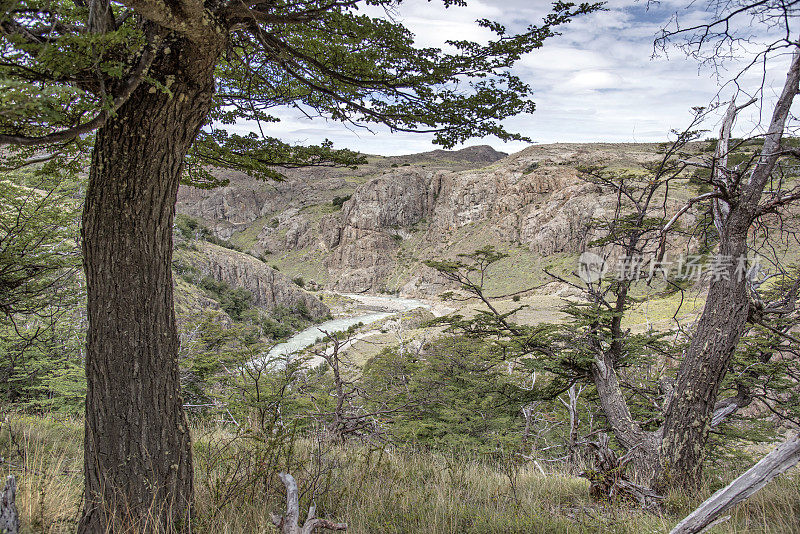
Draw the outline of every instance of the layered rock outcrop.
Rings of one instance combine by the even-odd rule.
[[[217,280],[222,281],[233,287],[246,288],[252,295],[254,304],[270,310],[280,306],[290,309],[297,309],[302,302],[313,319],[322,319],[330,314],[329,308],[313,295],[303,290],[285,275],[269,267],[259,260],[247,254],[241,253],[206,243],[198,245],[198,251],[191,257],[194,267]]]
[[[486,169],[456,173],[447,171],[427,172],[417,169],[400,170],[374,179],[357,189],[340,214],[333,216],[323,224],[326,244],[331,250],[325,264],[335,275],[337,288],[349,291],[381,290],[397,264],[396,251],[413,230],[424,231],[419,245],[435,254],[447,248],[448,243],[470,238],[462,234],[483,225],[495,241],[487,244],[513,243],[526,246],[543,255],[558,253],[578,253],[584,250],[590,238],[589,223],[592,218],[602,216],[614,201],[598,187],[580,180],[574,167],[533,160],[522,152]],[[438,289],[442,282],[421,267],[412,286],[420,288]]]

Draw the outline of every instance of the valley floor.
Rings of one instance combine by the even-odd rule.
[[[283,489],[275,474],[288,467],[303,489],[302,507],[308,507],[313,487],[319,515],[349,523],[348,532],[357,534],[378,533],[664,533],[719,486],[721,479],[709,482],[701,494],[670,494],[663,515],[649,514],[622,504],[611,505],[593,502],[588,495],[588,482],[571,474],[552,472],[543,475],[532,465],[513,458],[502,460],[398,450],[353,443],[344,448],[305,438],[292,441],[291,447],[276,452],[275,447],[286,447],[286,443],[265,442],[252,436],[230,434],[232,429],[212,425],[194,427],[196,483],[196,533],[257,533],[274,531],[268,516],[284,507]],[[82,480],[82,424],[81,420],[15,415],[7,418],[0,431],[0,453],[4,474],[15,474],[19,480],[18,505],[24,526],[23,532],[58,533],[74,531],[80,504]],[[800,533],[800,473],[795,471],[771,483],[747,503],[734,509],[729,520],[713,529],[712,533]],[[733,472],[721,477],[733,478]]]

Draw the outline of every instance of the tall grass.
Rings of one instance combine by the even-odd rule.
[[[289,449],[274,451],[271,445],[255,440],[240,439],[220,427],[194,428],[196,480],[195,532],[219,534],[274,532],[269,516],[285,507],[282,487],[276,475],[278,469],[290,469],[301,487],[301,515],[314,499],[318,515],[348,522],[350,534],[433,533],[664,533],[712,492],[710,488],[695,494],[673,494],[668,497],[664,514],[656,515],[621,505],[604,505],[590,500],[586,480],[558,473],[543,474],[529,465],[470,457],[371,447],[364,445],[335,446],[307,438],[293,440]],[[25,532],[58,533],[75,531],[82,495],[82,421],[45,417],[15,416],[0,428],[0,453],[3,471],[16,474],[19,482],[18,505]],[[732,510],[731,519],[711,530],[715,533],[800,533],[800,479],[795,471],[773,482],[746,503]]]
[[[15,474],[18,482],[17,505],[23,525],[23,531],[51,534],[73,532],[76,526],[82,497],[83,474],[82,470],[83,460],[82,442],[83,438],[82,422],[70,419],[42,418],[16,415],[5,419],[0,429],[0,454],[3,458],[2,468],[5,474]]]

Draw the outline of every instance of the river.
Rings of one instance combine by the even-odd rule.
[[[409,311],[418,308],[431,309],[430,305],[420,300],[382,295],[350,294],[341,294],[358,302],[361,308],[368,312],[351,317],[333,319],[310,327],[296,334],[283,343],[274,346],[267,355],[271,358],[287,355],[296,352],[314,344],[318,339],[324,337],[323,330],[330,333],[343,331],[358,323],[369,324],[401,312]]]

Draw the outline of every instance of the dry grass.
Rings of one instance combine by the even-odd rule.
[[[330,447],[321,454],[316,444],[306,439],[297,441],[290,465],[302,489],[315,488],[319,515],[349,522],[349,533],[423,533],[438,534],[463,533],[664,533],[711,492],[710,488],[696,495],[677,494],[669,496],[665,515],[657,516],[624,506],[606,506],[590,501],[586,481],[556,473],[543,475],[528,465],[513,466],[477,458],[456,458],[431,453],[373,449],[357,444],[347,448]],[[25,532],[57,533],[74,531],[81,501],[81,421],[17,416],[0,431],[0,455],[4,456],[3,470],[18,475],[19,485],[18,504]],[[274,532],[268,515],[283,508],[282,488],[271,468],[258,473],[259,462],[249,461],[258,456],[247,442],[231,442],[227,430],[214,428],[195,429],[196,465],[196,532],[220,534]],[[712,530],[715,534],[800,532],[800,480],[796,471],[773,482],[744,505],[737,507],[728,521]],[[217,453],[221,443],[234,444],[227,451],[224,462],[210,463],[203,460]],[[221,498],[220,488],[244,481],[249,483]],[[247,459],[237,476],[230,463]],[[303,508],[311,502],[309,490],[302,497]]]
[[[23,524],[23,531],[53,534],[75,531],[82,494],[83,475],[82,470],[83,459],[82,442],[83,435],[82,422],[70,419],[40,418],[15,415],[7,418],[0,431],[0,454],[5,460],[2,465],[5,474],[16,474],[18,481],[17,505]]]

